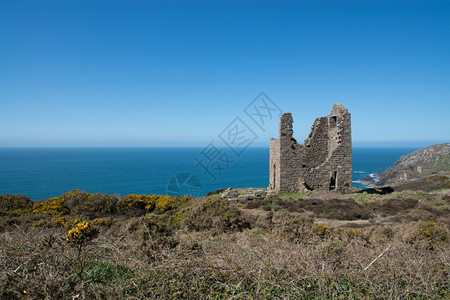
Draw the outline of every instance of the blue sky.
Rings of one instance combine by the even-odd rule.
[[[293,112],[295,136],[300,143],[305,139],[315,118],[330,113],[333,103],[340,102],[352,113],[352,132],[354,145],[424,146],[450,140],[449,120],[450,102],[450,1],[124,1],[46,1],[0,0],[0,147],[19,146],[205,146],[210,140],[218,140],[218,136],[235,117],[241,117],[259,135],[254,146],[268,146],[268,138],[277,136],[278,125],[274,119],[263,132],[247,119],[243,110],[262,90],[283,110]]]

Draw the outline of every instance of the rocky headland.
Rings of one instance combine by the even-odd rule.
[[[401,157],[394,165],[387,169],[375,174],[374,176],[367,176],[362,180],[360,182],[370,187],[381,187],[389,185],[396,185],[408,183],[434,175],[443,176],[450,176],[450,143],[444,143],[423,148]]]

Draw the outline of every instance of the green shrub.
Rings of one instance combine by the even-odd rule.
[[[94,261],[88,262],[87,270],[83,273],[83,279],[91,283],[96,283],[104,285],[109,285],[117,283],[122,283],[127,280],[133,277],[134,275],[131,270],[127,267],[119,264],[114,266],[113,262],[106,260],[100,261]]]
[[[33,201],[28,197],[20,194],[16,195],[10,194],[2,194],[0,197],[0,215],[4,215],[17,216],[26,214],[30,213],[33,206]]]
[[[116,207],[118,200],[118,198],[114,196],[107,194],[103,194],[98,193],[94,194],[90,194],[83,204],[81,209],[82,213],[90,217],[99,216],[109,214],[115,214],[117,211]]]
[[[62,195],[61,198],[65,205],[70,211],[70,213],[75,214],[80,214],[83,212],[83,208],[84,204],[87,200],[89,197],[89,193],[75,189]]]
[[[85,215],[89,217],[93,217],[100,216],[107,214],[116,214],[116,205],[118,201],[117,197],[107,194],[103,194],[97,193],[93,194],[77,190],[73,190],[61,196],[64,201],[65,205],[70,209],[70,213],[75,214],[80,214]]]
[[[200,231],[205,230],[212,230],[216,233],[234,231],[239,231],[250,226],[249,225],[240,214],[239,209],[235,206],[230,204],[228,200],[213,198],[199,198],[190,208],[185,214],[185,219],[181,222],[182,226],[190,230]]]
[[[296,243],[300,243],[307,240],[314,235],[313,227],[313,223],[311,219],[300,216],[283,210],[278,212],[274,213],[271,221],[273,224],[273,230],[277,235],[290,241]]]
[[[449,234],[447,229],[443,224],[432,221],[428,222],[420,222],[419,225],[419,232],[426,238],[436,243],[445,242],[449,239]]]
[[[171,248],[175,247],[179,242],[174,236],[176,232],[180,227],[178,223],[174,222],[174,217],[171,215],[153,215],[145,217],[146,233],[144,233],[144,240],[148,240],[146,234],[149,234],[151,238],[153,248],[163,248],[167,246]]]

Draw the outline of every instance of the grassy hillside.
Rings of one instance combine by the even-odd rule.
[[[0,297],[4,299],[143,299],[148,298],[173,299],[235,298],[240,299],[317,298],[351,298],[355,299],[410,298],[446,299],[449,295],[449,220],[450,198],[447,191],[442,189],[435,191],[389,191],[375,190],[359,191],[347,196],[323,193],[286,194],[242,203],[233,203],[215,194],[201,198],[175,197],[148,195],[130,195],[120,198],[104,194],[93,194],[77,191],[36,203],[24,196],[0,195]]]

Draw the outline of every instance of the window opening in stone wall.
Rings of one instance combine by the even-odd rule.
[[[337,175],[337,171],[332,171],[331,174],[329,189],[329,190],[333,190],[336,189],[336,183]]]
[[[332,116],[330,119],[330,128],[336,128],[337,126],[337,116]]]

